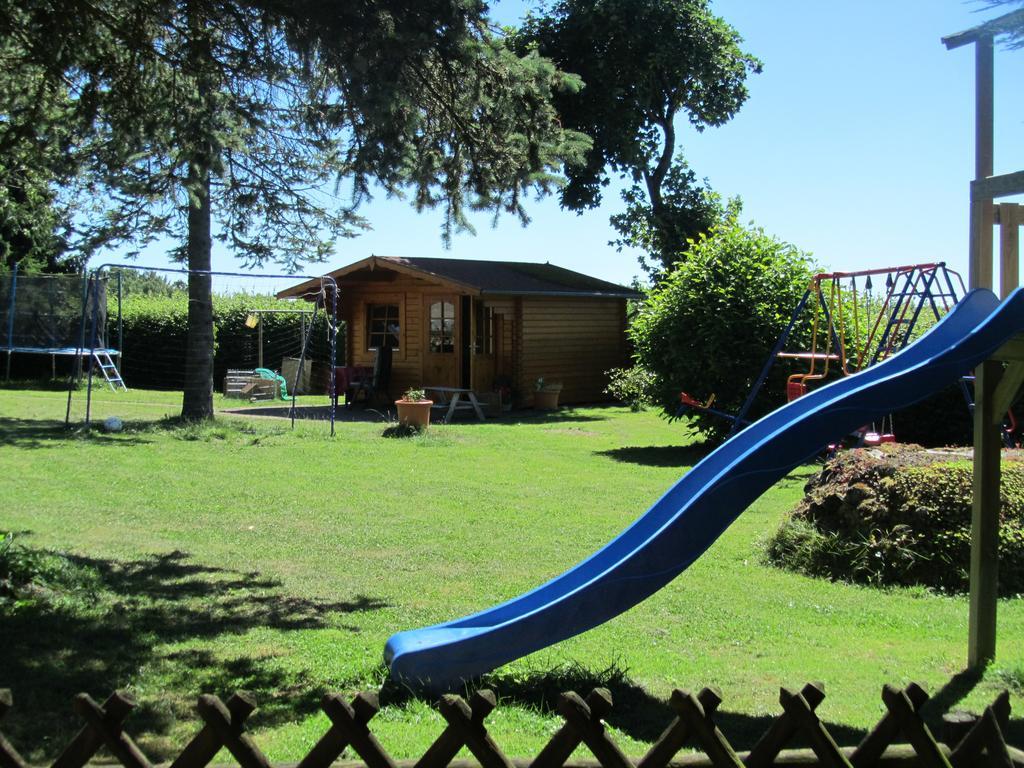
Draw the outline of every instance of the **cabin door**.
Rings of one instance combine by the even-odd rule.
[[[459,297],[452,295],[429,295],[424,297],[426,318],[425,329],[423,372],[423,386],[443,386],[456,387],[460,386],[460,368],[459,363],[460,335],[459,312]]]

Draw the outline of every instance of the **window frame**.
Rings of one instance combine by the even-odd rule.
[[[442,298],[435,298],[431,297],[428,303],[426,315],[427,327],[427,352],[431,354],[445,355],[453,354],[457,351],[456,344],[457,331],[456,327],[457,315],[457,306],[455,302],[450,300],[450,297]],[[435,319],[440,320],[441,326],[440,332],[441,336],[440,349],[434,349],[434,329],[433,325],[435,320],[433,310],[436,305],[441,305],[441,312],[440,317]],[[449,324],[447,334],[450,348],[445,348],[446,326],[446,320]],[[452,308],[450,317],[445,314],[445,306]]]
[[[495,338],[495,312],[493,307],[487,306],[484,302],[476,301],[474,305],[474,326],[473,353],[480,355],[494,355],[496,343]]]
[[[365,339],[367,351],[374,352],[380,348],[380,344],[386,337],[393,336],[395,343],[391,348],[393,352],[401,349],[402,309],[400,302],[387,300],[373,302],[367,301],[365,307],[365,314],[366,330]],[[374,310],[382,307],[385,311],[383,319],[384,323],[384,330],[374,332],[374,322],[382,319],[373,317]],[[388,329],[388,324],[392,319],[396,326],[393,332]],[[374,336],[382,337],[374,344]],[[394,312],[394,318],[391,312],[392,308]]]

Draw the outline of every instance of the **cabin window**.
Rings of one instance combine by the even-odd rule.
[[[429,310],[429,350],[433,353],[447,353],[454,352],[455,348],[454,334],[455,330],[455,304],[447,301],[438,301],[431,304]]]
[[[367,306],[367,347],[370,351],[386,347],[393,349],[399,349],[400,329],[400,321],[399,306],[394,304],[372,304]]]
[[[493,308],[484,306],[482,302],[476,302],[475,307],[475,338],[474,349],[476,353],[488,355],[494,353],[494,313]]]

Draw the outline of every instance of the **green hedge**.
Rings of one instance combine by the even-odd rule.
[[[179,389],[183,386],[187,329],[188,298],[183,292],[171,296],[137,295],[126,297],[122,303],[124,379],[131,388]],[[257,357],[257,330],[246,327],[245,322],[252,309],[300,309],[306,306],[263,295],[214,295],[214,316],[216,340],[214,381],[218,383],[229,368],[255,368]],[[264,319],[264,367],[278,370],[284,356],[298,356],[301,336],[300,316],[296,314],[265,314]],[[307,359],[328,362],[330,353],[324,313],[319,311],[307,351]],[[116,345],[116,306],[111,305],[110,312],[110,342]],[[344,361],[344,333],[339,330],[336,360]]]
[[[810,575],[877,585],[923,586],[946,592],[964,592],[968,588],[971,520],[972,466],[969,458],[926,452],[918,446],[886,445],[884,450],[845,451],[826,464],[820,475],[808,483],[804,500],[768,542],[766,557],[773,564]],[[999,589],[1002,596],[1024,594],[1024,462],[1004,457],[1001,488]]]

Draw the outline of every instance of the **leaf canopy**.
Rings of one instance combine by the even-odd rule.
[[[195,167],[208,169],[218,236],[250,266],[274,260],[294,269],[302,261],[326,258],[337,236],[351,236],[367,225],[356,210],[378,184],[389,194],[408,194],[419,208],[443,207],[445,236],[467,225],[467,210],[509,211],[525,219],[523,194],[553,190],[561,164],[578,157],[588,145],[583,135],[561,128],[551,102],[553,90],[575,87],[576,82],[536,55],[518,57],[488,30],[484,4],[472,0],[248,1],[173,0],[6,0],[0,4],[0,36],[10,41],[4,59],[12,79],[33,72],[50,92],[66,94],[67,110],[45,120],[75,136],[65,152],[72,166],[49,176],[56,186],[81,178],[99,203],[76,216],[85,253],[120,239],[142,245],[159,234],[186,239],[188,206],[197,198]],[[20,114],[8,95],[0,95],[0,146],[40,115]],[[21,145],[37,154],[52,144],[28,140]]]

